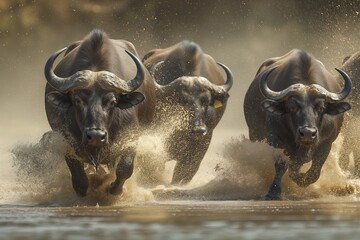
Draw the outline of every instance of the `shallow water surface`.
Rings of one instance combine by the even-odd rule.
[[[283,181],[283,201],[261,201],[261,196],[265,195],[273,176],[273,163],[271,159],[272,150],[262,143],[252,143],[244,139],[234,140],[226,144],[225,154],[211,153],[192,183],[184,188],[178,188],[166,185],[153,188],[144,187],[136,183],[137,173],[126,182],[125,190],[123,196],[107,196],[101,186],[89,192],[89,196],[82,198],[77,197],[72,188],[69,174],[60,153],[46,151],[46,149],[56,149],[35,144],[15,146],[15,158],[4,156],[9,162],[20,163],[14,167],[2,168],[3,187],[0,193],[0,240],[5,239],[360,239],[360,206],[359,197],[360,181],[348,178],[336,164],[338,145],[334,145],[333,151],[318,182],[306,188],[296,187],[285,174]],[[139,145],[144,153],[148,154],[147,141]],[[215,171],[217,164],[224,170]],[[147,167],[146,162],[137,166]],[[209,163],[215,155],[217,160]],[[221,152],[218,147],[215,152]]]
[[[0,239],[153,239],[359,239],[360,209],[360,202],[296,201],[276,201],[272,202],[258,201],[175,201],[171,202],[158,202],[129,204],[107,207],[49,207],[2,205],[0,209]]]
[[[205,239],[332,239],[337,240],[360,239],[360,179],[353,179],[350,173],[354,166],[354,154],[348,153],[351,159],[348,169],[342,169],[338,163],[346,133],[342,134],[334,144],[317,182],[305,188],[298,187],[286,173],[283,178],[283,201],[261,202],[274,177],[274,157],[283,153],[269,147],[266,143],[252,143],[246,137],[248,133],[242,107],[244,96],[259,67],[266,59],[284,54],[294,48],[307,50],[324,63],[327,69],[335,74],[335,67],[341,67],[343,59],[359,50],[360,24],[358,1],[298,1],[294,0],[260,1],[182,1],[106,1],[106,7],[110,12],[101,13],[101,6],[93,1],[57,0],[55,9],[49,1],[28,1],[0,0],[1,19],[0,30],[0,70],[1,74],[0,103],[0,239]],[[54,51],[83,38],[93,28],[103,28],[111,38],[126,39],[133,43],[141,57],[151,49],[167,47],[185,39],[193,40],[218,61],[224,63],[234,72],[234,82],[225,113],[215,130],[211,144],[199,170],[190,184],[179,188],[170,185],[174,165],[165,152],[164,139],[170,135],[168,122],[158,131],[144,134],[136,144],[138,149],[134,174],[125,184],[123,196],[109,196],[105,190],[114,177],[89,169],[91,187],[86,198],[77,197],[72,187],[70,174],[64,159],[67,144],[55,135],[45,141],[40,141],[44,133],[50,130],[44,106],[44,91],[46,83],[43,73],[44,63]],[[358,146],[358,123],[350,137],[354,139],[354,146]],[[118,7],[112,8],[110,2],[116,2]]]

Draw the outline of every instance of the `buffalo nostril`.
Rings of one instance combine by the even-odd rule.
[[[206,126],[195,126],[192,131],[195,133],[201,134],[205,134],[207,131],[207,130]]]
[[[308,127],[302,127],[298,129],[298,134],[299,138],[303,141],[312,141],[316,139],[317,137],[317,130],[316,128]]]
[[[90,130],[86,131],[85,136],[87,143],[91,145],[101,145],[107,142],[107,132],[102,130],[98,130],[94,129],[96,130]]]
[[[317,133],[316,129],[312,134],[311,136],[313,137],[311,138],[315,138]]]
[[[107,132],[103,133],[101,137],[101,141],[105,141],[106,139],[106,133]]]

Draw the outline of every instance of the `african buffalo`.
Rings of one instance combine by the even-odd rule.
[[[157,123],[165,123],[167,127],[173,126],[174,130],[167,139],[166,144],[167,151],[172,159],[176,160],[176,164],[172,180],[172,184],[185,184],[192,180],[199,168],[201,162],[209,146],[214,129],[220,120],[225,110],[227,101],[229,96],[228,92],[232,86],[233,80],[232,73],[225,65],[218,63],[210,56],[204,53],[200,47],[195,43],[190,41],[183,41],[168,48],[152,50],[144,56],[143,62],[157,82],[156,96],[158,100],[155,117]],[[185,126],[176,128],[177,123],[172,121],[178,119],[186,122]]]
[[[348,98],[348,102],[352,105],[352,110],[344,116],[344,124],[341,131],[345,137],[342,146],[339,162],[340,166],[344,169],[349,169],[349,155],[352,151],[353,154],[354,162],[353,176],[360,178],[360,149],[358,146],[358,142],[360,137],[358,129],[358,124],[360,116],[360,56],[360,52],[358,52],[344,59],[342,69],[347,72],[350,77],[353,81],[353,87],[351,92]]]
[[[83,164],[90,164],[96,167],[103,164],[114,167],[116,164],[116,178],[107,189],[110,194],[118,194],[122,192],[124,182],[132,175],[135,152],[135,148],[125,146],[132,132],[140,126],[148,124],[152,121],[155,107],[155,87],[151,76],[138,58],[134,45],[127,41],[109,39],[105,33],[99,30],[94,30],[86,38],[58,51],[49,58],[45,66],[45,75],[47,82],[45,97],[45,105],[47,117],[52,130],[59,132],[65,137],[74,150],[65,156],[66,162],[71,172],[73,188],[78,195],[85,196],[88,188],[88,180]],[[58,64],[53,72],[52,70],[55,59],[65,50],[65,55]]]
[[[283,56],[269,59],[264,62],[259,69],[245,96],[244,105],[244,112],[249,131],[250,141],[261,141],[265,139],[272,147],[284,149],[284,153],[289,156],[289,163],[280,157],[275,160],[275,177],[265,198],[270,199],[281,199],[281,178],[289,167],[289,176],[297,185],[305,187],[315,182],[319,178],[321,169],[330,151],[332,143],[338,136],[343,120],[343,113],[351,108],[349,104],[341,101],[351,92],[351,79],[343,70],[336,69],[345,81],[344,87],[342,88],[322,63],[303,50],[293,50]],[[301,165],[311,161],[312,165],[306,173],[300,172]]]

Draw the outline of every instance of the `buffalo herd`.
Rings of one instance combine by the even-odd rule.
[[[105,190],[112,195],[122,194],[124,183],[133,173],[137,151],[136,146],[128,143],[137,139],[144,131],[159,125],[173,130],[164,139],[168,159],[176,161],[171,184],[176,185],[184,185],[190,182],[198,170],[211,141],[214,130],[225,112],[230,90],[233,84],[233,75],[229,68],[204,52],[199,45],[190,41],[183,41],[166,48],[151,50],[140,58],[133,44],[127,41],[110,39],[102,30],[94,30],[82,40],[75,42],[51,55],[45,66],[45,76],[47,83],[45,93],[45,107],[48,121],[53,131],[60,133],[72,147],[64,157],[70,171],[74,191],[80,196],[87,196],[89,182],[86,167],[92,165],[95,169],[106,164],[115,176]],[[360,152],[355,149],[356,142],[349,137],[356,123],[352,120],[360,116],[358,85],[352,86],[352,79],[357,80],[360,76],[360,52],[345,59],[342,69],[335,68],[339,76],[333,76],[322,63],[306,51],[295,49],[282,56],[270,58],[261,64],[245,95],[244,102],[244,113],[251,141],[265,141],[272,147],[282,149],[288,160],[280,156],[274,158],[275,174],[273,181],[264,197],[267,201],[281,199],[281,186],[283,174],[288,171],[290,179],[301,187],[305,187],[319,180],[321,170],[340,131],[344,131],[344,151],[340,160],[341,167],[348,168],[349,162],[349,151],[353,151],[354,165],[354,175],[360,176]],[[305,172],[301,172],[300,167],[311,161],[311,167]],[[175,118],[181,122],[181,127],[176,126]],[[353,110],[344,115],[352,106]],[[56,58],[58,63],[54,67]]]

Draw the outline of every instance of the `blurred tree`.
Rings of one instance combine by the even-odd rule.
[[[315,38],[317,34],[332,32],[337,33],[349,33],[360,24],[360,0],[329,0],[319,1],[305,0],[301,1],[293,0],[280,0],[276,1],[260,0],[186,0],[182,1],[164,0],[149,1],[143,0],[38,0],[0,0],[0,40],[3,46],[15,46],[22,45],[30,47],[35,43],[54,40],[68,36],[73,40],[81,37],[93,28],[102,28],[112,36],[123,38],[130,36],[130,40],[141,46],[146,40],[154,42],[156,47],[173,44],[175,40],[181,39],[189,33],[196,39],[206,35],[220,41],[225,38],[230,37],[236,32],[261,31],[264,26],[271,26],[274,35],[290,22],[295,22],[299,27],[304,26],[303,31],[308,38]],[[217,33],[220,28],[221,34]]]

